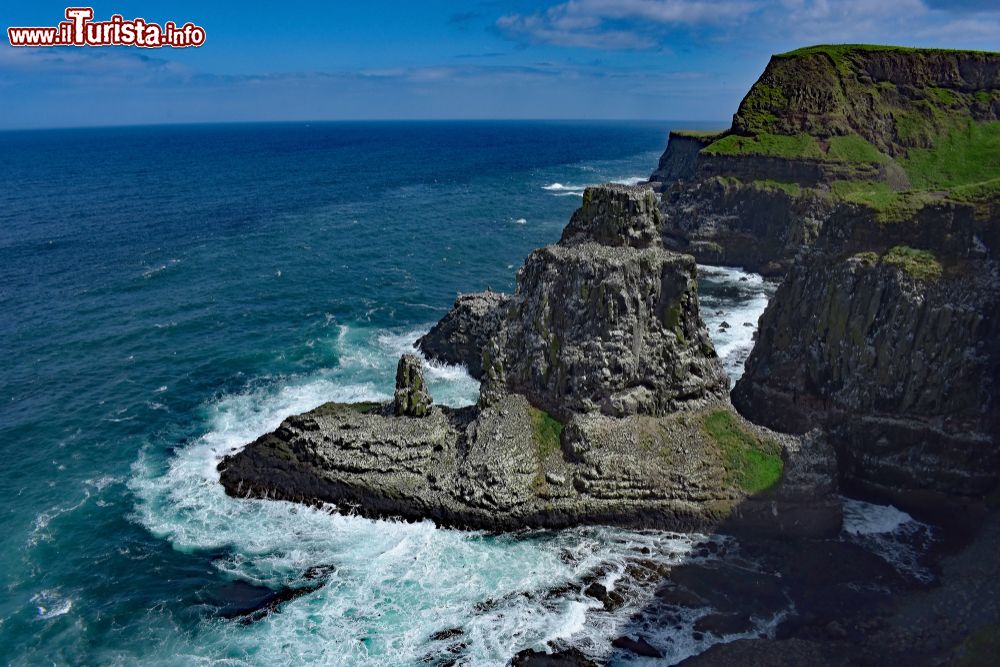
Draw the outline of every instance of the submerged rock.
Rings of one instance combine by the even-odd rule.
[[[488,341],[499,329],[510,301],[510,295],[489,291],[480,293],[462,294],[456,300],[450,311],[426,334],[416,341],[416,346],[430,359],[456,365],[464,365],[475,379],[482,379],[482,352]]]
[[[394,399],[394,411],[397,416],[420,417],[427,416],[433,399],[427,391],[420,359],[416,355],[406,354],[400,358],[397,368]]]

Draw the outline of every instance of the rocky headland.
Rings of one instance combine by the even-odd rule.
[[[405,355],[399,362],[395,400],[389,404],[329,404],[285,420],[284,424],[220,463],[221,481],[230,493],[329,504],[368,516],[434,520],[443,525],[498,531],[597,523],[682,530],[708,529],[745,514],[748,522],[759,520],[761,496],[775,531],[831,534],[840,528],[832,451],[821,436],[796,437],[770,432],[739,417],[728,402],[729,385],[699,314],[694,260],[661,247],[657,199],[649,187],[609,185],[589,189],[560,242],[530,254],[519,274],[513,296],[490,294],[460,296],[453,310],[419,344],[439,350],[437,357],[479,366],[483,378],[480,405],[462,409],[435,406],[426,391],[418,358]]]
[[[617,652],[656,658],[641,629],[669,623],[686,606],[709,604],[717,613],[699,621],[698,634],[745,637],[692,659],[691,664],[986,664],[1000,634],[994,582],[998,564],[997,498],[1000,454],[1000,54],[862,46],[818,46],[774,56],[724,132],[671,132],[666,151],[647,185],[589,187],[558,243],[532,252],[519,272],[515,293],[468,294],[416,345],[428,358],[465,365],[481,383],[480,404],[460,410],[437,406],[427,392],[416,356],[400,359],[395,400],[385,404],[327,404],[292,418],[219,464],[222,483],[229,494],[324,503],[367,516],[433,520],[443,525],[499,531],[593,523],[679,530],[716,530],[740,535],[741,549],[760,569],[685,564],[668,572],[641,563],[620,583],[660,580],[654,601],[633,619],[635,631],[614,641]],[[760,321],[756,344],[732,395],[699,311],[695,259],[784,277]],[[861,547],[830,540],[841,532],[840,488],[864,498],[890,502],[936,524],[940,533],[930,567],[940,575],[933,587],[913,584]],[[593,664],[581,653],[524,651],[514,664]],[[792,611],[768,637],[746,637],[748,616],[774,614],[790,603]],[[613,606],[622,594],[590,584],[587,594]]]

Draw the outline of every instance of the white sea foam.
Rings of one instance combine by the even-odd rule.
[[[745,361],[753,347],[758,320],[766,307],[776,285],[766,281],[758,274],[747,272],[737,268],[699,265],[698,269],[702,280],[702,289],[699,296],[702,318],[705,322],[711,338],[725,370],[734,384],[742,375]]]
[[[595,657],[608,656],[611,641],[629,619],[652,598],[653,583],[633,594],[622,609],[610,614],[583,593],[585,579],[601,570],[608,585],[614,587],[627,566],[639,556],[673,564],[683,561],[702,536],[594,527],[507,537],[440,529],[429,522],[413,523],[368,520],[284,502],[229,498],[217,480],[219,459],[273,428],[287,415],[307,410],[325,401],[385,400],[390,396],[397,355],[410,350],[419,331],[378,333],[341,327],[335,343],[341,359],[338,367],[303,378],[288,378],[220,398],[205,406],[206,433],[163,462],[148,447],[135,465],[129,485],[137,501],[132,518],[179,550],[223,553],[215,562],[221,576],[275,587],[296,583],[310,566],[333,565],[324,588],[286,604],[280,612],[250,626],[208,619],[190,637],[173,637],[166,664],[180,656],[193,662],[228,654],[232,664],[300,664],[393,665],[416,664],[454,648],[469,665],[504,665],[516,650],[558,640],[578,647]],[[428,364],[427,377],[436,401],[456,405],[474,402],[477,386],[462,369]],[[462,635],[451,640],[432,640],[434,632],[461,627]]]
[[[37,618],[43,620],[49,620],[64,615],[71,611],[74,602],[71,598],[62,596],[58,591],[48,590],[44,590],[34,595],[31,599],[32,603],[36,605]]]
[[[514,221],[515,223],[516,224],[523,225],[527,223],[527,220],[524,218],[518,218]]]
[[[933,574],[920,560],[935,537],[932,527],[916,520],[908,514],[890,505],[880,505],[849,498],[842,498],[844,519],[843,530],[846,538],[867,548],[886,561],[903,574],[925,583],[933,580]]]
[[[586,188],[602,184],[598,182],[582,184],[566,184],[555,182],[542,186],[542,189],[548,191],[555,196],[575,196],[582,197]],[[630,176],[607,181],[612,183],[632,185],[645,181],[647,177],[635,176]]]

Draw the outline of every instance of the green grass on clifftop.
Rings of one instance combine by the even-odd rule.
[[[755,155],[786,158],[790,159],[799,158],[810,158],[819,159],[824,156],[819,144],[815,138],[807,134],[783,135],[762,133],[755,136],[728,135],[710,144],[702,152],[711,155],[729,155],[733,156],[748,155]]]
[[[732,413],[727,410],[718,410],[705,415],[704,424],[706,432],[720,447],[724,455],[727,481],[750,494],[758,493],[767,490],[780,480],[784,468],[778,444],[771,441],[763,441],[751,433],[744,430]]]

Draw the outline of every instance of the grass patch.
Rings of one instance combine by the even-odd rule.
[[[561,449],[561,436],[564,426],[546,412],[533,407],[529,407],[532,425],[532,435],[537,447],[540,460],[544,460],[551,454]]]
[[[848,162],[883,163],[888,161],[889,157],[880,151],[872,144],[859,135],[846,135],[830,137],[827,158],[834,160]]]
[[[953,199],[971,202],[980,201],[1000,196],[1000,178],[996,178],[991,180],[954,187],[949,191],[949,196]]]
[[[941,264],[932,252],[918,249],[903,245],[899,245],[892,248],[883,255],[881,259],[883,263],[897,267],[915,279],[927,281],[935,280],[941,277],[943,269]]]
[[[802,193],[803,189],[800,184],[791,182],[785,182],[767,179],[753,181],[752,183],[756,188],[764,190],[780,190],[792,197],[799,197]]]
[[[1000,177],[1000,121],[981,123],[968,120],[964,124],[934,141],[932,148],[911,148],[901,162],[913,185],[922,189],[946,189],[950,187],[993,180]]]
[[[672,130],[671,134],[682,137],[692,138],[704,140],[713,139],[718,137],[727,130]]]
[[[761,133],[754,136],[729,135],[715,141],[701,151],[710,155],[756,155],[787,158],[810,158],[821,159],[823,155],[819,144],[815,138],[807,134],[783,135]]]
[[[770,488],[780,480],[783,469],[783,462],[778,444],[771,441],[762,441],[754,435],[743,430],[732,413],[726,410],[717,410],[706,415],[704,422],[705,431],[721,447],[725,460],[727,482],[751,494],[759,493]]]

